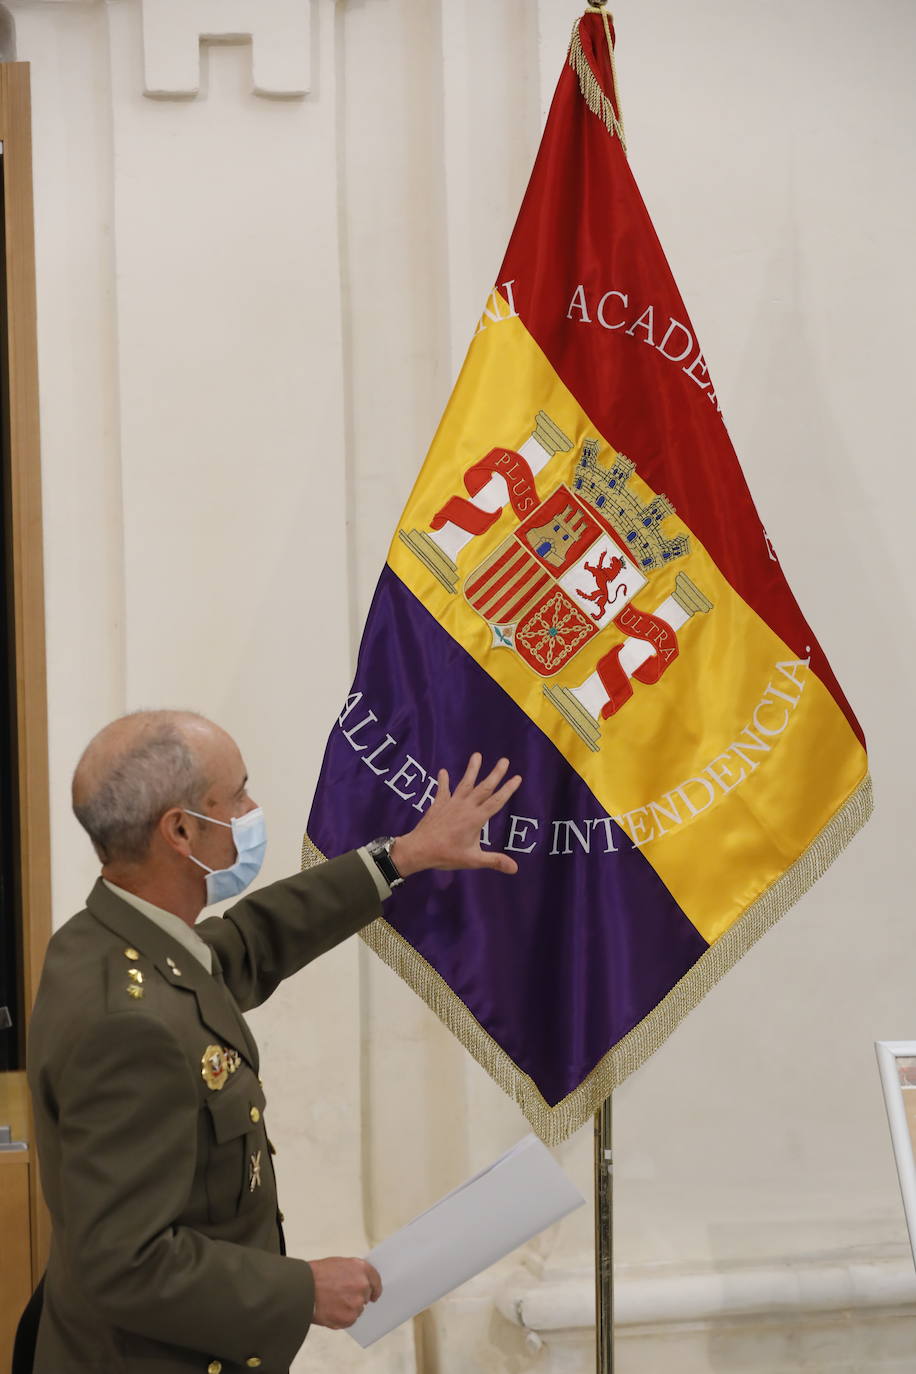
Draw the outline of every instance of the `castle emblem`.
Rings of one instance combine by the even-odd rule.
[[[514,651],[529,668],[545,680],[544,695],[592,750],[600,748],[601,722],[617,712],[633,695],[632,678],[647,686],[658,681],[680,652],[678,632],[694,614],[711,610],[711,603],[682,571],[677,575],[674,593],[652,611],[636,607],[655,572],[689,553],[689,537],[664,533],[663,522],[675,511],[665,496],[657,495],[646,506],[627,486],[636,466],[621,453],[607,466],[600,461],[598,441],[585,440],[570,485],[556,485],[542,501],[536,489],[535,475],[558,451],[569,452],[573,445],[542,410],[536,418],[534,433],[520,450],[493,449],[463,476],[468,497],[453,496],[433,518],[429,531],[401,531],[401,538],[451,593],[458,593],[457,553],[499,519],[508,500],[520,520],[513,532],[468,575],[462,589],[468,604],[490,624],[494,647]],[[598,635],[608,636],[608,650],[588,677],[574,687],[553,682]]]

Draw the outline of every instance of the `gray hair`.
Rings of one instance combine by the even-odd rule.
[[[165,812],[176,805],[198,809],[209,782],[181,726],[185,721],[203,719],[189,712],[141,711],[121,718],[99,733],[86,749],[74,774],[73,809],[102,863],[144,860],[158,821]],[[123,748],[111,748],[110,737],[128,734]]]

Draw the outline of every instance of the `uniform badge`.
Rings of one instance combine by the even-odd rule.
[[[236,1072],[241,1064],[241,1056],[235,1048],[209,1045],[204,1052],[201,1061],[201,1071],[203,1079],[212,1090],[218,1090],[223,1087],[228,1077]]]
[[[249,1191],[253,1192],[257,1187],[261,1186],[261,1150],[251,1155],[250,1159],[249,1178]]]
[[[229,1070],[226,1058],[226,1053],[219,1045],[208,1045],[202,1056],[201,1063],[201,1075],[210,1090],[221,1090],[227,1081]]]

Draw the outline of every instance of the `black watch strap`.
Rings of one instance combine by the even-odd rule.
[[[383,877],[392,889],[404,883],[404,878],[398,870],[391,857],[391,851],[394,841],[394,837],[381,837],[371,841],[366,845],[366,849]]]

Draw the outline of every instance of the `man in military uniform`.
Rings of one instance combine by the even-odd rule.
[[[266,1001],[282,980],[377,917],[391,885],[424,868],[487,867],[511,874],[517,867],[508,856],[481,851],[479,832],[519,785],[503,759],[481,783],[477,754],[453,794],[443,772],[437,797],[412,833],[380,841],[257,891],[219,917],[194,924],[205,904],[242,891],[257,873],[264,847],[263,817],[248,793],[246,768],[233,739],[212,723],[190,713],[142,712],[115,721],[91,741],[74,774],[73,807],[102,860],[102,872],[83,909],[51,939],[31,1025],[28,1067],[42,1180],[54,1230],[35,1356],[36,1374],[238,1373],[259,1368],[266,1374],[286,1372],[312,1322],[336,1329],[349,1326],[382,1290],[377,1271],[361,1259],[329,1258],[308,1262],[285,1256],[255,1043],[241,1013]]]

